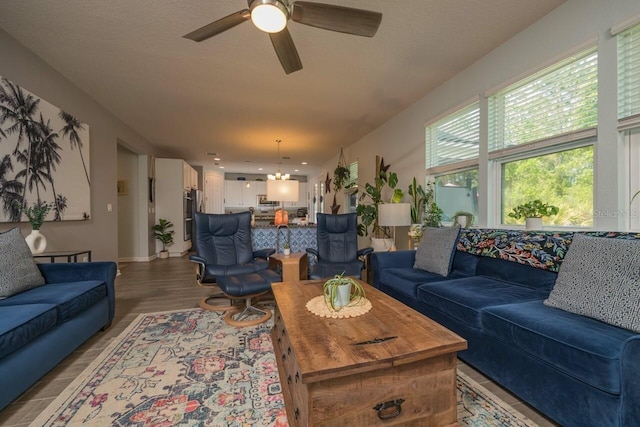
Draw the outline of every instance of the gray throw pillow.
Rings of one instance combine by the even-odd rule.
[[[416,253],[415,257],[414,268],[445,276],[450,272],[460,229],[459,225],[454,227],[443,227],[439,228],[429,227],[424,227],[422,239]]]
[[[19,228],[14,228],[4,233],[0,233],[0,299],[2,299],[44,284],[46,283],[36,264],[29,248],[20,232]]]
[[[590,237],[579,234],[574,234],[573,240],[560,268],[556,282],[548,298],[544,304],[570,312],[593,318],[615,326],[640,332],[640,241],[634,240]]]

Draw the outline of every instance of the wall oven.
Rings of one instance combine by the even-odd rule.
[[[271,201],[267,199],[267,195],[265,194],[261,194],[257,195],[257,206],[260,207],[272,207],[279,206],[280,202],[276,201]]]
[[[192,191],[185,191],[183,199],[184,227],[184,241],[191,240],[192,236],[193,209],[194,203]]]

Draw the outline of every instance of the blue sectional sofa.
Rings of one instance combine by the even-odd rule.
[[[459,357],[561,424],[568,426],[640,426],[640,334],[593,319],[548,306],[543,303],[553,288],[564,256],[570,245],[573,233],[525,232],[498,230],[467,229],[461,231],[450,272],[446,277],[413,268],[417,251],[403,251],[372,254],[371,261],[374,286],[457,333],[468,341],[468,349],[459,353]],[[640,236],[623,233],[583,233],[604,237],[635,239]]]
[[[0,409],[5,407],[99,330],[109,326],[114,316],[115,301],[114,284],[117,268],[114,262],[93,262],[87,263],[53,264],[39,264],[38,266],[46,284],[0,300]]]

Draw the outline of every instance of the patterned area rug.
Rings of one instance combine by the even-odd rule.
[[[85,425],[98,426],[284,426],[288,426],[272,345],[269,334],[271,323],[248,328],[236,329],[225,324],[220,313],[197,309],[140,315],[53,403],[32,423],[32,427]],[[535,426],[532,422],[462,373],[458,373],[458,418],[462,426]]]

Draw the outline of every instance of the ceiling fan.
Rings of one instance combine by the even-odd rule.
[[[296,1],[289,4],[288,0],[248,0],[248,9],[244,9],[213,22],[183,36],[185,38],[198,42],[205,40],[232,28],[250,19],[261,30],[268,33],[286,75],[302,69],[302,64],[291,36],[287,28],[287,21],[291,20],[303,24],[323,29],[355,35],[370,37],[374,36],[380,24],[382,17],[382,13],[346,7],[303,1]]]

